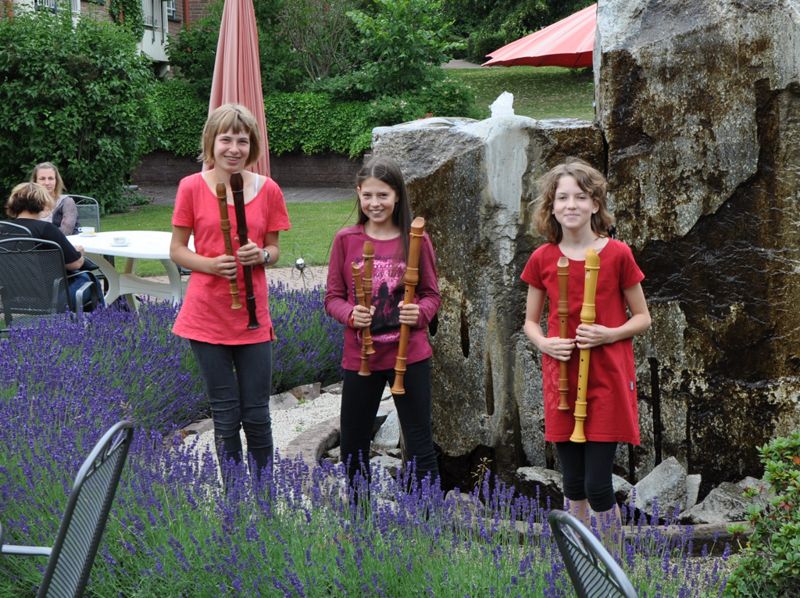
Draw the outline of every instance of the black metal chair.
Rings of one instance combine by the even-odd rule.
[[[552,510],[547,518],[574,587],[579,598],[636,598],[637,594],[625,573],[604,547],[598,538],[577,519],[571,515],[561,510]]]
[[[6,327],[10,326],[13,320],[22,320],[72,311],[81,316],[85,306],[91,299],[94,304],[100,304],[96,279],[90,271],[85,273],[91,279],[79,287],[74,297],[69,291],[69,282],[71,278],[84,272],[67,273],[62,249],[56,242],[28,237],[0,239],[0,298]]]
[[[100,232],[100,210],[98,201],[92,197],[80,195],[70,194],[68,195],[75,201],[78,212],[78,221],[80,226],[93,226],[96,232]]]
[[[0,239],[7,238],[32,237],[31,231],[25,226],[9,220],[0,220]]]
[[[2,530],[0,526],[0,555],[47,556],[49,559],[37,597],[53,597],[81,596],[87,584],[121,474],[133,438],[133,428],[130,422],[122,421],[111,427],[96,444],[81,467],[77,475],[53,547],[2,544]]]

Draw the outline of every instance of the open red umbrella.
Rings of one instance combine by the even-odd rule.
[[[487,55],[490,59],[481,66],[558,66],[574,68],[583,67],[591,67],[595,36],[597,3],[592,5],[543,29],[512,42]]]
[[[264,144],[263,153],[251,168],[256,172],[263,175],[269,175],[268,144],[261,79],[258,36],[252,0],[226,0],[222,15],[211,92],[209,102],[209,114],[216,108],[225,103],[239,103],[248,108],[256,118]]]

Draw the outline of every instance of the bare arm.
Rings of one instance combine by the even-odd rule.
[[[630,338],[647,330],[651,324],[651,319],[641,284],[637,284],[623,291],[626,303],[631,313],[631,317],[621,326],[613,328],[597,325],[579,325],[576,331],[577,346],[582,349],[595,347],[604,344],[609,344]]]
[[[224,254],[214,257],[202,256],[189,249],[188,244],[192,230],[187,227],[174,226],[170,246],[170,259],[180,266],[191,270],[219,276],[228,279],[234,279],[236,275],[236,257]]]
[[[525,334],[529,339],[541,352],[561,361],[568,361],[575,346],[575,340],[556,337],[547,337],[544,333],[540,324],[545,298],[545,291],[529,285],[526,306],[526,317],[524,327]]]

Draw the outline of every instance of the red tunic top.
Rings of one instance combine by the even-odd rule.
[[[587,416],[584,426],[586,439],[591,441],[639,443],[638,410],[632,339],[612,343],[591,349],[587,395]],[[609,327],[617,327],[625,323],[628,318],[623,291],[642,281],[644,276],[634,260],[631,250],[625,243],[611,239],[599,253],[600,263],[596,295],[596,323]],[[559,442],[568,441],[574,426],[574,403],[576,399],[579,356],[580,351],[576,348],[569,362],[569,411],[558,411],[559,394],[558,389],[559,361],[547,355],[542,354],[542,365],[545,424],[545,440]],[[546,291],[550,307],[546,335],[558,336],[559,324],[557,309],[558,295],[557,261],[563,255],[557,245],[548,243],[537,248],[530,257],[521,276],[522,280],[534,287]],[[570,260],[568,287],[568,336],[573,339],[580,320],[585,276],[584,261]]]
[[[186,295],[173,328],[175,335],[207,343],[234,345],[259,343],[274,340],[274,333],[269,313],[267,284],[264,267],[252,267],[252,276],[257,318],[261,327],[251,330],[247,329],[249,318],[245,303],[245,289],[242,266],[238,263],[237,280],[242,308],[232,311],[229,281],[223,277],[194,271],[190,277]],[[199,172],[181,180],[177,193],[172,225],[193,229],[195,252],[208,258],[225,254],[225,246],[220,224],[219,203]],[[281,190],[271,178],[259,177],[260,190],[245,206],[248,237],[261,247],[267,233],[290,229],[290,224]],[[228,204],[228,215],[231,225],[231,236],[234,255],[239,247],[234,205]]]
[[[374,247],[373,277],[371,305],[376,307],[370,329],[376,354],[369,356],[369,368],[374,371],[394,369],[399,339],[399,303],[403,300],[405,288],[403,282],[405,266],[401,236],[390,240],[378,240],[367,236],[362,224],[340,230],[335,237],[331,252],[325,299],[326,312],[346,326],[356,301],[351,265],[354,260],[359,265],[363,263],[363,245],[366,240],[371,240]],[[432,353],[427,334],[427,327],[438,310],[440,303],[434,252],[429,236],[425,233],[420,249],[419,280],[415,290],[415,302],[419,305],[420,313],[417,327],[411,329],[408,343],[407,364],[412,364],[431,357]],[[349,327],[345,328],[342,367],[348,370],[359,370],[361,360],[361,332]]]

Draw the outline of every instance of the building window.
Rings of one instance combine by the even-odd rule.
[[[179,20],[177,12],[176,0],[166,0],[165,4],[166,6],[166,11],[168,20],[175,21]]]
[[[34,0],[34,8],[37,10],[45,10],[50,11],[55,13],[57,10],[57,0]]]

